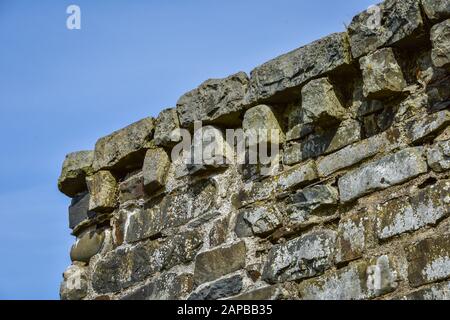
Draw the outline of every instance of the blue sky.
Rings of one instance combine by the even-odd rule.
[[[77,150],[92,149],[97,139],[146,116],[156,116],[162,108],[174,106],[179,96],[209,78],[221,78],[241,70],[248,72],[256,66],[272,58],[333,32],[343,31],[354,15],[371,5],[374,0],[266,0],[172,0],[168,1],[138,0],[0,0],[0,149],[0,224],[3,228],[0,234],[0,299],[57,299],[62,272],[70,264],[69,249],[74,240],[70,233],[67,210],[70,200],[58,192],[56,183],[65,154]],[[71,4],[80,5],[82,13],[82,30],[68,30],[66,26],[66,7]]]

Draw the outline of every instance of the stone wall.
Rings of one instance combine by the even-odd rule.
[[[146,118],[97,141],[94,151],[75,152],[66,157],[58,184],[60,191],[73,199],[69,209],[69,223],[76,240],[70,253],[73,264],[65,271],[60,293],[63,299],[450,299],[450,98],[450,0],[387,0],[380,5],[356,16],[345,33],[336,33],[276,58],[256,68],[249,75],[240,72],[223,79],[211,79],[181,97],[174,108],[163,110],[156,119]],[[198,119],[220,136],[229,128],[281,130],[279,141],[281,152],[274,170],[268,173],[263,164],[186,164],[183,157],[174,159],[171,152],[180,139],[170,133],[179,127],[192,131]]]

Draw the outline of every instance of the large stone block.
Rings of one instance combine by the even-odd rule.
[[[407,84],[405,80],[401,69],[397,61],[392,48],[383,48],[360,59],[360,66],[363,73],[363,78],[364,82],[363,87],[364,96],[377,99],[384,98],[403,91]]]
[[[431,56],[434,66],[439,68],[444,67],[450,67],[450,19],[436,25],[432,27],[431,33],[432,51]]]
[[[166,182],[167,175],[170,167],[170,160],[168,155],[164,149],[160,148],[153,149],[149,149],[146,154],[143,166],[143,171],[144,187],[145,191],[149,194],[153,193],[159,189],[163,188]]]
[[[416,144],[428,139],[434,138],[440,131],[450,124],[450,111],[446,110],[443,110],[421,118],[409,121],[406,125],[406,133],[411,143],[415,143]]]
[[[133,285],[160,271],[167,270],[179,264],[184,264],[192,261],[203,243],[203,235],[197,231],[190,231],[175,235],[166,239],[162,242],[152,241],[141,242],[134,246],[121,247],[109,252],[100,258],[92,267],[92,286],[95,292],[102,294],[120,291]]]
[[[333,86],[329,81],[328,78],[319,78],[321,79],[312,80],[303,87],[301,92],[302,100],[303,119],[304,123],[323,124],[329,125],[334,122],[340,122],[344,117],[346,113],[346,109],[341,104],[337,96]]]
[[[303,279],[321,274],[332,265],[335,246],[336,232],[329,230],[322,230],[320,231],[315,231],[279,245],[275,245],[270,251],[268,255],[267,260],[264,266],[262,278],[267,282],[272,283]]]
[[[264,105],[258,105],[246,111],[243,120],[242,127],[247,136],[250,143],[267,143],[280,144],[284,142],[285,136],[279,123],[271,107]],[[273,136],[275,139],[271,140]]]
[[[243,71],[223,79],[211,79],[204,82],[197,88],[185,94],[178,100],[176,109],[179,117],[180,123],[182,127],[192,127],[195,121],[202,121],[209,124],[225,124],[227,125],[240,123],[239,118],[245,106],[243,100],[248,88],[248,77]]]
[[[88,192],[80,195],[73,198],[71,204],[69,208],[69,226],[72,230],[81,223],[95,217],[96,213],[92,211],[89,211],[90,196]]]
[[[253,103],[268,100],[283,100],[282,96],[289,90],[295,89],[299,93],[300,87],[310,80],[329,73],[347,65],[351,62],[351,57],[346,40],[346,33],[336,33],[316,41],[310,44],[278,57],[256,68],[251,72],[250,87],[248,101]]]
[[[146,148],[150,147],[150,142],[153,137],[154,127],[154,118],[145,118],[111,134],[98,140],[95,147],[93,167],[94,171],[109,169],[124,172],[128,172],[141,167],[144,159]]]
[[[70,253],[71,260],[74,261],[89,263],[90,259],[101,250],[106,235],[102,232],[87,232],[80,237],[72,247]]]
[[[376,6],[372,6],[367,10],[354,17],[348,28],[348,33],[350,38],[351,50],[354,58],[358,58],[381,47],[394,45],[399,43],[400,41],[407,40],[422,28],[424,23],[421,14],[420,6],[418,0],[387,0]]]
[[[413,243],[405,248],[407,254],[408,266],[408,276],[409,282],[413,287],[417,287],[429,283],[448,278],[450,275],[450,234],[443,234],[431,238],[427,238]]]
[[[402,233],[407,232],[414,231],[428,225],[434,225],[439,221],[450,214],[450,181],[441,181],[434,185],[423,190],[409,197],[396,199],[389,201],[377,207],[377,227],[376,227],[378,238],[383,240]]]
[[[295,188],[304,186],[314,181],[318,178],[317,172],[316,165],[314,161],[309,161],[306,163],[295,166],[288,170],[282,173],[277,177],[278,185],[279,189],[285,191],[291,189],[295,189]]]
[[[68,154],[65,159],[63,165],[61,174],[58,180],[58,187],[61,192],[72,198],[83,192],[87,190],[86,180],[86,176],[92,173],[92,167],[94,155],[94,151],[81,151]]]
[[[88,288],[88,277],[87,268],[82,264],[77,263],[68,267],[66,271],[63,274],[63,281],[60,287],[60,298],[63,300],[80,300],[86,297]]]
[[[114,176],[108,171],[100,171],[87,178],[87,183],[90,195],[89,210],[100,213],[101,212],[110,212],[114,210],[117,205],[117,201],[118,187],[117,182]]]
[[[232,296],[238,294],[242,290],[243,286],[243,280],[241,275],[235,275],[230,277],[221,279],[211,283],[209,283],[201,287],[189,296],[188,300],[215,300]]]
[[[450,17],[450,1],[448,0],[421,0],[422,5],[425,12],[428,18],[433,21],[442,20]]]
[[[429,165],[434,171],[439,172],[443,172],[450,169],[450,139],[445,141],[438,141],[431,147],[427,151],[427,161]]]
[[[174,273],[167,273],[146,284],[135,289],[121,298],[121,300],[177,300],[185,298],[193,290],[193,280],[191,274],[184,274],[178,275]]]
[[[178,116],[175,108],[170,108],[164,110],[160,112],[156,121],[154,136],[155,145],[165,147],[171,147],[175,144],[180,141],[180,136],[176,131],[180,126]]]
[[[338,184],[342,202],[348,202],[356,199],[370,192],[387,188],[391,186],[403,183],[419,175],[428,172],[427,164],[423,157],[423,148],[418,147],[414,148],[408,148],[365,165],[348,173],[339,179]]]
[[[196,284],[200,284],[206,282],[214,280],[220,277],[238,270],[245,267],[246,251],[245,242],[241,241],[230,246],[217,248],[210,251],[203,252],[197,255],[195,261],[194,280]]]

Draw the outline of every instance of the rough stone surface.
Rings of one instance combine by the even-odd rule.
[[[61,174],[58,181],[58,187],[60,191],[70,197],[74,197],[83,192],[87,190],[86,181],[86,175],[92,173],[93,155],[94,155],[93,151],[81,151],[68,154],[65,159],[63,165]]]
[[[230,298],[230,300],[273,300],[277,299],[280,294],[280,289],[275,285],[271,285],[273,286],[268,286],[261,288],[256,289],[252,291],[246,293]]]
[[[419,147],[415,148],[408,148],[374,162],[368,164],[360,168],[350,172],[340,178],[338,182],[341,200],[343,202],[348,202],[356,199],[372,191],[383,189],[405,182],[419,175],[427,172],[427,164],[423,157],[423,148]]]
[[[143,180],[144,180],[143,175],[141,170],[137,173],[127,178],[119,184],[119,201],[122,205],[130,201],[136,201],[141,199],[145,196]]]
[[[434,26],[431,31],[431,39],[433,48],[432,51],[432,55],[431,55],[434,66],[439,68],[442,67],[446,67],[450,66],[450,19],[439,24]]]
[[[68,267],[68,269],[64,272],[63,277],[63,281],[60,288],[60,296],[62,300],[80,300],[86,297],[88,288],[88,278],[87,274],[86,269],[82,264],[75,264]]]
[[[249,97],[248,98],[249,102],[263,101],[269,98],[272,100],[274,95],[281,95],[285,90],[296,88],[304,84],[311,79],[331,72],[350,63],[351,58],[346,41],[346,33],[336,33],[276,58],[254,69],[251,73]]]
[[[445,141],[439,141],[429,149],[427,151],[427,158],[428,164],[434,171],[439,172],[443,172],[450,169],[450,139]]]
[[[304,123],[324,123],[328,124],[342,120],[346,112],[346,111],[341,104],[332,85],[327,78],[321,78],[316,80],[312,80],[303,87],[301,92],[302,98],[303,119]]]
[[[336,232],[329,230],[313,232],[289,241],[284,244],[274,246],[270,251],[266,262],[264,266],[262,278],[269,283],[275,283],[279,281],[285,281],[296,280],[315,276],[322,273],[331,266],[332,262],[336,236]]]
[[[117,204],[117,200],[118,186],[115,177],[108,171],[100,171],[91,176],[87,178],[87,183],[90,195],[89,208],[90,211],[99,212],[111,212],[115,208]]]
[[[142,166],[145,154],[145,150],[153,137],[154,129],[154,118],[145,118],[111,134],[98,140],[95,147],[93,166],[94,171],[104,170],[107,169],[121,171],[131,170]]]
[[[433,225],[443,218],[450,214],[450,181],[442,181],[435,185],[419,191],[418,193],[405,198],[395,199],[378,206],[377,211],[377,234],[379,239],[385,239],[405,232],[417,230],[427,225]]]
[[[168,155],[164,149],[160,148],[154,149],[149,149],[146,154],[143,166],[143,176],[144,188],[147,193],[151,194],[161,188],[164,187],[170,165],[170,160]]]
[[[412,143],[419,143],[426,139],[435,137],[440,131],[450,124],[450,111],[445,110],[438,112],[434,113],[426,117],[422,117],[419,119],[410,121],[406,124],[407,132],[408,137]]]
[[[96,213],[92,211],[89,211],[89,207],[90,197],[89,193],[85,193],[80,195],[72,199],[71,204],[69,208],[69,226],[72,230],[81,223],[95,217]]]
[[[363,90],[365,97],[380,99],[402,91],[407,85],[400,67],[391,48],[385,48],[370,54],[360,59],[360,64],[363,74],[364,83]]]
[[[251,208],[243,210],[243,218],[244,222],[248,224],[251,228],[254,234],[260,236],[264,236],[271,233],[279,227],[281,223],[281,215],[275,206],[261,206],[263,207]]]
[[[433,238],[427,238],[414,243],[405,248],[407,253],[408,267],[408,279],[411,286],[416,287],[438,280],[445,279],[450,276],[450,236],[447,232],[447,234],[437,236]]]
[[[181,127],[192,127],[195,121],[203,121],[204,123],[215,124],[227,123],[228,125],[237,121],[245,106],[243,100],[248,88],[248,76],[243,71],[223,79],[211,79],[204,82],[197,88],[185,94],[178,100],[176,109],[179,117]]]
[[[175,130],[179,129],[180,126],[178,116],[175,108],[170,108],[164,110],[160,112],[156,121],[154,136],[155,145],[165,147],[170,147],[180,141],[180,136]]]
[[[448,0],[438,0],[440,1],[432,0],[421,0],[422,5],[427,16],[430,20],[442,20],[450,17],[450,1]]]
[[[420,10],[419,1],[415,0],[406,0],[402,1],[392,0],[387,0],[365,11],[354,17],[348,28],[348,33],[350,38],[351,50],[354,58],[358,58],[381,47],[397,44],[401,41],[411,37],[423,26],[423,22]]]
[[[86,232],[81,238],[77,239],[76,243],[72,246],[70,254],[71,260],[74,261],[84,262],[88,263],[91,258],[101,250],[105,237],[105,233],[90,232]]]
[[[408,294],[403,296],[399,297],[399,299],[404,300],[450,300],[450,281],[446,281],[446,282],[435,284],[427,288],[424,288]]]
[[[282,173],[278,178],[278,185],[281,190],[285,190],[292,189],[303,186],[317,179],[317,172],[316,166],[314,161],[310,161],[304,164],[298,165]]]
[[[244,132],[248,132],[249,139],[249,143],[253,142],[278,144],[283,143],[285,138],[284,134],[276,117],[273,111],[269,106],[265,105],[258,105],[246,111],[243,120],[242,124],[242,128]],[[272,135],[276,139],[272,140]]]
[[[197,285],[205,282],[214,280],[222,276],[238,270],[245,266],[246,248],[244,241],[240,241],[230,246],[223,247],[200,253],[196,258],[195,263],[194,280]]]
[[[195,292],[189,296],[188,300],[216,300],[221,298],[225,298],[239,293],[243,286],[243,280],[241,275],[237,275],[230,277],[221,279],[203,286]]]

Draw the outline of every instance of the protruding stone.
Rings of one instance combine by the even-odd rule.
[[[256,208],[249,208],[243,210],[243,218],[245,222],[249,225],[255,235],[262,236],[267,235],[271,233],[279,227],[281,223],[281,215],[275,206],[260,206]]]
[[[195,260],[194,280],[196,284],[200,284],[206,282],[214,280],[222,276],[244,268],[246,256],[246,247],[244,242],[240,241],[227,247],[222,247],[198,254]]]
[[[86,180],[86,176],[92,173],[92,167],[94,155],[94,151],[81,151],[79,152],[75,152],[67,155],[63,164],[62,171],[58,181],[58,187],[61,192],[72,198],[83,192],[87,190]]]
[[[370,192],[387,188],[391,186],[403,183],[419,175],[428,172],[427,164],[423,157],[423,148],[418,147],[416,148],[408,148],[393,154],[354,170],[341,177],[338,182],[341,200],[343,202],[348,202],[356,199]]]
[[[86,267],[81,264],[73,264],[67,268],[63,275],[63,281],[60,288],[60,296],[62,300],[80,300],[86,297],[88,288],[88,277]]]
[[[180,141],[180,136],[176,131],[180,126],[178,116],[175,108],[170,108],[164,110],[160,112],[156,121],[154,136],[155,145],[165,147],[171,147],[175,144]]]
[[[439,141],[434,145],[427,150],[427,160],[429,165],[434,171],[438,172],[442,172],[450,169],[450,139],[445,141]]]
[[[400,67],[391,48],[383,48],[360,59],[360,63],[363,74],[364,84],[363,86],[364,96],[371,98],[380,99],[403,91],[403,90],[407,85]]]
[[[442,20],[450,17],[450,1],[448,0],[421,0],[422,5],[425,12],[428,18],[433,21]]]
[[[348,65],[351,61],[351,57],[346,39],[346,33],[335,33],[312,43],[280,56],[256,68],[251,72],[250,87],[248,102],[260,102],[268,100],[272,101],[285,100],[286,96],[290,97],[288,91],[293,95],[297,95],[300,91],[301,86],[310,80],[337,70]]]
[[[246,132],[250,143],[252,142],[257,143],[267,143],[280,144],[284,142],[285,136],[277,119],[271,107],[264,105],[258,105],[246,111],[242,125],[244,132]],[[271,140],[273,136],[276,140]]]
[[[188,300],[216,300],[222,298],[224,298],[238,294],[242,290],[243,286],[243,280],[241,275],[235,275],[230,277],[221,279],[211,283],[209,283],[201,287],[189,296]]]
[[[336,232],[329,230],[324,230],[310,233],[289,241],[284,244],[274,246],[270,251],[265,264],[262,279],[270,283],[281,282],[306,278],[321,274],[332,265],[334,248],[335,246]]]
[[[431,33],[432,51],[431,56],[434,66],[439,68],[444,67],[450,67],[450,19],[447,20],[432,27]],[[446,1],[448,2],[449,9],[450,11],[450,1]]]
[[[429,138],[434,138],[440,131],[450,124],[450,111],[446,110],[442,110],[444,111],[437,112],[430,115],[409,121],[406,125],[406,133],[411,143],[419,143]]]
[[[450,194],[450,181],[442,181],[432,186],[418,192],[418,193],[406,198],[395,199],[378,206],[377,211],[377,232],[378,238],[383,240],[402,233],[417,230],[427,225],[434,225],[439,221],[450,214],[450,199],[448,195]]]
[[[168,155],[164,149],[160,148],[154,149],[149,149],[146,154],[143,166],[144,189],[147,193],[151,194],[159,189],[163,188],[165,184],[168,171],[170,167],[170,160]]]
[[[108,171],[100,171],[91,176],[87,178],[87,183],[90,195],[89,210],[100,213],[101,212],[112,212],[117,205],[117,199],[118,187],[117,182],[114,176]]]
[[[101,232],[100,233],[96,232],[86,232],[81,238],[77,239],[76,243],[72,246],[71,250],[70,255],[72,261],[76,261],[88,263],[91,258],[101,250],[105,238],[105,234]]]
[[[189,159],[189,164],[186,164],[190,174],[195,174],[228,166],[232,161],[233,152],[225,139],[221,130],[213,126],[204,126],[196,131],[193,137]]]
[[[90,196],[88,192],[80,195],[72,199],[71,205],[69,208],[69,226],[72,230],[78,225],[83,222],[95,217],[96,213],[92,211],[89,211]]]
[[[413,287],[417,287],[429,283],[448,278],[450,275],[450,234],[444,234],[431,238],[427,238],[413,243],[404,249],[406,249],[408,264],[408,276],[409,282]]]
[[[245,106],[243,100],[246,93],[249,81],[247,76],[243,71],[223,79],[211,79],[204,82],[197,88],[183,95],[177,102],[177,111],[181,126],[185,128],[193,126],[195,121],[202,121],[207,124],[224,124],[228,125],[240,122],[239,118]]]
[[[420,8],[419,1],[415,0],[387,0],[376,6],[372,6],[367,10],[354,17],[348,29],[352,53],[354,58],[358,58],[381,47],[396,45],[411,38],[423,27],[423,21]]]
[[[302,101],[303,119],[304,123],[323,124],[329,125],[332,123],[339,122],[344,118],[346,111],[341,104],[332,85],[327,78],[320,78],[322,79],[313,80],[306,84],[302,89],[301,96],[302,94]]]
[[[306,163],[298,165],[280,174],[278,178],[278,187],[283,191],[290,189],[294,189],[308,184],[312,182],[318,178],[316,166],[314,161],[310,161]]]
[[[153,137],[154,127],[154,118],[145,118],[111,134],[98,140],[95,147],[93,167],[94,171],[105,170],[105,169],[128,172],[141,167],[143,162],[146,150],[150,146],[150,142]]]

